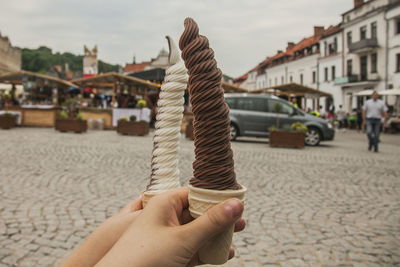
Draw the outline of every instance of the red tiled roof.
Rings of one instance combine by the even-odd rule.
[[[323,34],[322,38],[324,38],[339,32],[341,31],[340,26],[340,24],[333,26],[331,26],[325,30],[324,34]]]
[[[149,63],[150,62],[141,62],[143,63],[131,64],[126,64],[124,70],[125,73],[133,73],[143,71],[145,68]]]

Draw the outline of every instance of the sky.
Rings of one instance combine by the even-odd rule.
[[[10,38],[12,45],[24,48],[36,48],[43,45],[49,47],[55,52],[70,52],[83,55],[83,45],[90,47],[98,46],[98,58],[109,63],[125,65],[132,62],[134,54],[137,62],[146,61],[157,56],[162,48],[169,49],[165,36],[170,35],[177,44],[184,28],[182,23],[186,17],[192,17],[199,24],[200,34],[207,36],[214,51],[219,67],[226,74],[236,77],[245,73],[267,57],[275,54],[277,50],[285,50],[288,41],[298,42],[302,39],[313,34],[313,26],[322,26],[337,25],[341,20],[341,14],[353,8],[353,0],[180,0],[109,0],[0,0],[0,32]]]

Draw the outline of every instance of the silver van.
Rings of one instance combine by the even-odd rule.
[[[334,140],[334,130],[331,124],[324,120],[315,116],[308,114],[292,105],[287,101],[275,96],[267,95],[245,94],[225,94],[225,99],[230,109],[231,131],[231,139],[234,140],[240,136],[263,137],[269,137],[268,129],[272,126],[276,125],[277,116],[279,116],[280,126],[289,125],[296,122],[300,122],[308,127],[308,131],[306,135],[305,141],[307,145],[316,146],[322,141]],[[274,107],[277,102],[281,103],[282,106],[280,114],[274,111]]]

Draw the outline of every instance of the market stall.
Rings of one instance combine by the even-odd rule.
[[[76,79],[71,81],[83,88],[95,88],[96,92],[102,94],[101,98],[104,104],[90,108],[85,108],[81,109],[82,114],[84,119],[104,119],[104,127],[109,129],[110,128],[116,127],[118,120],[125,117],[136,116],[138,121],[142,120],[149,122],[151,121],[151,110],[153,107],[153,103],[149,99],[149,94],[155,91],[159,92],[159,85],[142,79],[113,72],[112,72],[89,77]],[[148,107],[142,109],[136,108],[136,102],[141,99],[146,100]],[[104,96],[107,95],[111,96],[111,100],[109,104]]]
[[[24,89],[24,93],[16,100],[14,95],[13,95],[14,101],[4,106],[3,108],[5,112],[12,111],[19,115],[19,120],[21,125],[26,126],[53,127],[55,122],[58,108],[58,103],[61,103],[67,96],[69,89],[77,86],[70,82],[50,76],[21,70],[22,71],[13,72],[0,75],[0,83],[11,84],[13,88],[18,85],[22,85]]]
[[[294,97],[297,99],[297,103],[299,103],[299,107],[305,109],[306,107],[311,105],[314,110],[317,109],[320,103],[320,98],[323,97],[332,98],[332,95],[328,93],[309,87],[300,84],[294,83],[290,83],[288,84],[284,84],[270,87],[266,87],[261,89],[251,91],[248,93],[259,94],[270,94],[274,95],[279,96],[288,100]]]

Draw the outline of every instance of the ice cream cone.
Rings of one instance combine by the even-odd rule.
[[[196,218],[200,216],[208,210],[219,203],[231,198],[236,198],[242,201],[245,201],[245,193],[247,189],[243,185],[241,189],[235,190],[213,190],[194,187],[189,184],[189,194],[188,198],[189,202],[189,210],[192,217]],[[199,251],[199,258],[202,262],[210,264],[222,264],[228,261],[229,251],[231,246],[234,229],[234,225],[232,227],[217,235],[207,242]]]
[[[153,192],[149,191],[145,191],[141,193],[142,197],[142,207],[144,208],[147,204],[150,199],[158,194],[160,194],[160,192]]]

